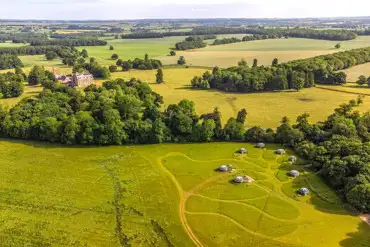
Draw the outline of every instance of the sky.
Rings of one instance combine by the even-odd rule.
[[[263,18],[328,17],[361,16],[370,16],[370,0],[270,0],[0,0],[0,19],[27,19],[72,20],[104,20],[145,19],[182,18]]]

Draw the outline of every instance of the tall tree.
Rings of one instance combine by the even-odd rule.
[[[279,58],[274,58],[272,62],[272,66],[277,66],[279,62],[278,59]]]
[[[162,83],[164,82],[163,73],[162,69],[158,69],[157,71],[156,78],[156,82],[158,83]]]
[[[259,60],[255,59],[253,61],[253,67],[257,67],[258,65],[258,61]]]
[[[245,110],[244,108],[238,112],[237,119],[236,118],[237,122],[238,122],[244,125],[246,120],[247,114],[246,108]]]

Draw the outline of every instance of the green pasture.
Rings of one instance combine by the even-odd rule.
[[[282,166],[291,166],[303,171],[301,166],[293,166],[286,161],[288,156],[277,157],[274,152],[278,145],[268,145],[266,149],[255,149],[253,144],[239,143],[182,144],[111,147],[83,147],[62,146],[36,142],[16,141],[1,139],[0,144],[0,169],[1,173],[0,188],[1,246],[222,246],[289,247],[293,246],[318,247],[338,246],[347,247],[366,247],[370,240],[370,228],[361,221],[357,215],[346,210],[335,193],[313,173],[306,171],[297,179],[286,178],[283,182],[275,176]],[[256,180],[251,184],[235,184],[230,181],[237,175],[248,175]],[[232,164],[236,171],[229,173],[220,173],[215,169],[222,164]],[[297,197],[296,190],[302,186],[311,188],[311,196]],[[235,154],[240,147],[248,148],[248,155]]]

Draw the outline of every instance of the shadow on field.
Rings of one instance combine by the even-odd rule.
[[[338,244],[343,247],[369,247],[370,245],[370,226],[368,225],[364,222],[363,222],[358,225],[358,231],[356,232],[349,233],[347,234],[348,238],[344,240],[343,240]]]

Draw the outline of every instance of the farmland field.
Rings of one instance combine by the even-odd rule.
[[[341,50],[333,49],[337,42],[333,41],[306,39],[297,39],[293,38],[287,39],[280,39],[264,40],[231,44],[215,46],[209,46],[205,48],[186,51],[177,51],[177,56],[172,57],[168,55],[171,50],[177,42],[183,41],[185,37],[181,36],[155,39],[107,39],[108,46],[96,46],[80,47],[79,50],[86,49],[91,57],[95,57],[100,64],[107,66],[115,63],[115,61],[110,59],[113,53],[118,54],[120,58],[124,60],[137,58],[135,57],[143,58],[146,53],[153,58],[160,59],[165,65],[176,64],[179,56],[185,56],[188,65],[214,67],[212,66],[227,67],[236,65],[239,60],[243,58],[251,64],[254,58],[258,59],[260,65],[270,65],[274,58],[278,58],[280,62],[285,62],[298,59],[302,59],[325,54],[351,49],[370,46],[370,36],[361,36],[354,40],[341,42],[342,46]],[[34,65],[42,65],[48,68],[55,67],[60,68],[65,71],[60,60],[47,61],[44,56],[20,56],[26,67]],[[1,43],[0,47],[19,46],[24,44]],[[241,38],[245,35],[219,35],[218,38],[231,37],[237,37]],[[110,45],[114,45],[114,51],[109,50]],[[205,41],[210,44],[214,40]]]
[[[370,75],[370,63],[366,63],[361,65],[355,66],[346,70],[343,70],[347,75],[348,76],[347,81],[351,82],[355,82],[358,80],[359,76],[363,75],[367,77],[369,77]]]
[[[332,92],[318,88],[313,88],[305,89],[299,92],[274,92],[243,94],[230,93],[214,90],[196,90],[189,87],[191,79],[195,76],[199,76],[207,70],[190,68],[188,69],[164,69],[164,84],[155,84],[155,75],[156,71],[141,71],[119,72],[112,74],[112,78],[122,78],[129,79],[134,77],[150,84],[153,90],[162,95],[166,106],[170,104],[177,103],[183,99],[188,99],[195,102],[197,114],[210,113],[215,107],[219,107],[225,123],[231,117],[236,117],[238,111],[243,108],[248,110],[247,126],[261,125],[259,126],[276,128],[283,116],[288,116],[291,120],[295,120],[297,116],[305,112],[310,113],[312,122],[322,121],[338,107],[340,103],[345,103],[357,97],[357,95],[344,92]],[[361,112],[370,109],[370,99],[365,97],[363,105],[358,108]],[[342,89],[344,87],[338,86],[331,86],[330,88]],[[363,92],[358,90],[359,93]]]
[[[1,173],[0,188],[1,246],[128,246],[208,246],[253,246],[257,247],[278,246],[284,247],[299,246],[330,247],[334,246],[353,247],[366,247],[370,240],[370,229],[355,215],[343,209],[336,195],[315,175],[287,162],[287,157],[278,157],[273,153],[278,146],[272,145],[263,150],[254,148],[251,144],[241,144],[248,149],[248,155],[238,155],[234,153],[242,145],[230,143],[158,145],[115,147],[69,147],[33,142],[19,142],[2,139],[0,143],[1,149],[0,169]],[[251,184],[234,184],[229,181],[236,176],[246,174],[256,180]],[[232,173],[219,173],[214,170],[223,163],[232,164],[236,170]],[[287,177],[285,172],[293,168],[301,170],[303,175],[294,180]],[[294,193],[300,187],[309,187],[312,192],[310,196],[299,197]]]
[[[205,66],[215,66],[224,67],[235,66],[240,59],[244,58],[250,65],[254,58],[258,59],[260,65],[271,65],[271,63],[274,58],[278,58],[280,62],[285,62],[298,59],[302,59],[325,54],[333,53],[338,51],[358,48],[370,46],[370,36],[362,36],[354,40],[350,41],[341,42],[342,48],[339,50],[333,48],[338,42],[334,41],[330,41],[307,39],[289,38],[291,39],[275,39],[254,41],[214,46],[209,46],[205,48],[181,52],[177,54],[185,57],[188,65]],[[176,57],[163,56],[158,58],[165,64],[171,64],[176,63]]]

